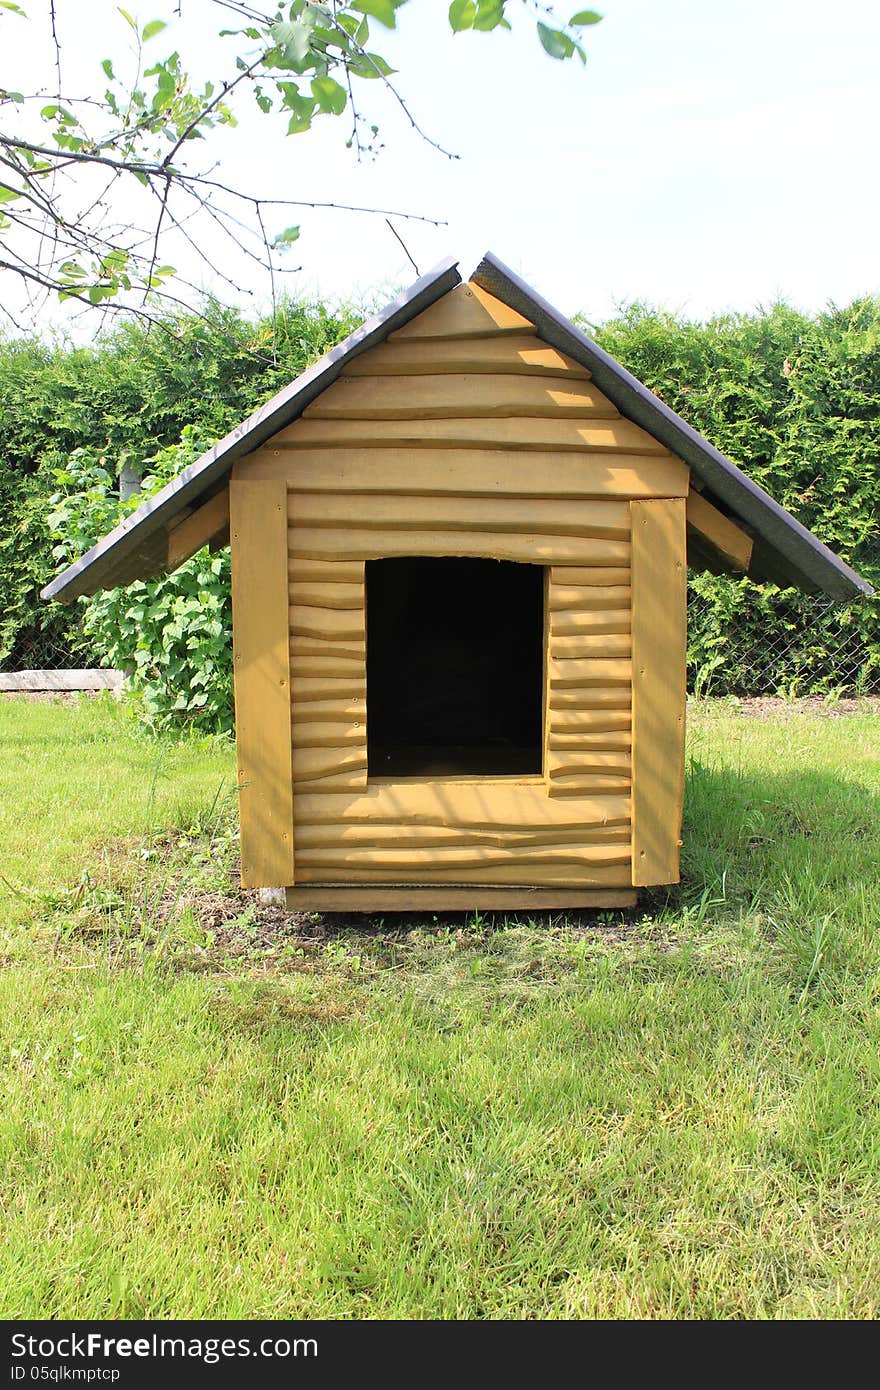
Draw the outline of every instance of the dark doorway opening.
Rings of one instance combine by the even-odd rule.
[[[544,598],[543,570],[540,566],[484,559],[406,557],[366,562],[368,771],[370,776],[411,776],[541,774],[542,768],[542,726]]]

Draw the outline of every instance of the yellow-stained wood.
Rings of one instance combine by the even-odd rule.
[[[632,507],[633,533],[632,583],[633,597],[632,639],[633,643],[633,884],[637,886],[677,883],[684,780],[684,745],[686,690],[686,572],[685,503],[676,499],[633,502]]]
[[[483,418],[469,416],[461,419],[375,420],[325,420],[303,417],[273,437],[270,448],[329,446],[342,448],[361,447],[455,448],[519,450],[596,452],[605,453],[616,451],[632,455],[666,457],[670,452],[639,426],[625,419],[582,419],[561,417],[533,418]]]
[[[358,609],[342,609],[327,605],[307,604],[300,602],[301,594],[297,591],[297,601],[291,604],[289,610],[291,635],[306,637],[325,637],[346,642],[363,641],[365,632],[363,595],[361,591],[361,601]]]
[[[291,661],[298,671],[304,672],[313,668],[311,664],[313,660],[328,660],[335,663],[340,661],[355,663],[350,669],[354,670],[363,669],[365,662],[365,643],[348,643],[342,640],[324,640],[307,637],[293,636],[290,640]]]
[[[347,691],[355,693],[364,686],[364,661],[362,656],[333,656],[305,654],[298,650],[291,661],[298,680],[327,678],[347,681]],[[291,639],[291,654],[295,650],[292,644],[296,639]],[[297,691],[294,685],[293,696],[297,700]]]
[[[520,532],[628,541],[630,530],[629,503],[621,500],[597,500],[523,499],[505,496],[491,497],[462,497],[446,494],[431,496],[381,496],[365,494],[314,494],[295,491],[289,498],[289,519],[296,528],[337,529],[348,526],[369,530]]]
[[[305,727],[310,724],[354,724],[359,727],[365,723],[366,715],[366,699],[341,695],[336,697],[318,698],[302,703],[294,696],[295,717],[298,725]]]
[[[228,539],[230,515],[229,510],[229,490],[227,485],[171,529],[168,535],[166,565],[170,573],[205,545],[218,546]]]
[[[494,833],[567,828],[588,833],[591,828],[628,826],[630,817],[629,797],[617,795],[587,796],[562,808],[547,804],[545,783],[538,778],[529,781],[507,778],[429,780],[409,779],[371,779],[366,791],[348,796],[303,793],[297,799],[298,824],[332,826],[390,824],[400,828],[402,844],[410,828],[443,826],[468,831],[483,830],[489,825]]]
[[[366,695],[365,675],[362,670],[358,676],[347,672],[343,677],[309,676],[299,676],[294,670],[291,683],[293,701],[294,705],[331,702],[339,700],[352,701],[365,701]]]
[[[636,906],[637,894],[624,888],[610,889],[547,889],[534,886],[515,888],[489,888],[423,887],[416,885],[392,887],[311,885],[287,889],[287,908],[289,912],[304,911],[335,912],[354,911],[375,913],[429,911],[473,910],[478,905],[486,911],[569,909],[626,909]]]
[[[298,556],[331,560],[335,557],[353,556],[361,560],[412,555],[463,556],[483,557],[539,564],[574,564],[619,566],[630,562],[630,541],[571,536],[540,535],[514,531],[422,530],[340,529],[294,526],[290,530],[290,551]]]
[[[549,695],[548,704],[552,717],[558,712],[568,714],[575,711],[590,711],[622,713],[629,710],[631,706],[631,691],[628,683],[607,688],[587,687],[569,689],[563,688],[552,689]]]
[[[674,456],[641,456],[620,451],[582,452],[415,447],[277,447],[274,441],[245,460],[247,477],[285,478],[297,492],[375,493],[385,496],[418,496],[451,493],[463,496],[557,498],[631,498],[687,495],[689,470]]]
[[[575,842],[565,844],[533,846],[527,856],[519,846],[458,845],[436,844],[412,848],[397,846],[366,847],[345,843],[330,847],[305,847],[297,843],[298,866],[304,876],[317,870],[324,879],[358,873],[362,870],[384,872],[391,882],[397,874],[456,870],[475,871],[522,867],[526,858],[537,877],[544,869],[562,867],[574,869],[608,865],[630,865],[630,847],[627,843],[580,845]]]
[[[549,760],[549,776],[553,779],[584,774],[611,775],[621,774],[629,777],[631,761],[629,750],[607,751],[586,748],[571,752],[551,753]]]
[[[297,604],[310,608],[331,609],[350,614],[363,613],[364,601],[363,582],[339,583],[319,583],[306,580],[290,582],[288,589],[288,596],[291,605]]]
[[[232,598],[234,621],[234,677],[241,834],[241,880],[245,888],[294,884],[294,828],[287,586],[287,486],[282,482],[233,480],[230,484],[230,524],[232,555]]]
[[[554,620],[564,612],[571,612],[580,615],[595,614],[598,620],[603,614],[626,613],[629,620],[631,600],[631,591],[629,585],[598,587],[593,591],[580,587],[554,583],[550,597],[550,610]]]
[[[295,745],[296,749],[316,749],[339,750],[356,746],[362,748],[365,744],[365,724],[352,719],[345,722],[331,720],[321,721],[303,720],[296,710]]]
[[[522,375],[566,375],[582,379],[590,379],[589,371],[563,352],[539,340],[532,334],[523,333],[500,337],[476,339],[429,339],[402,341],[390,340],[376,346],[345,364],[345,377],[392,375],[425,375],[447,373],[508,373]]]
[[[425,338],[451,338],[490,337],[503,334],[516,335],[537,332],[527,319],[495,297],[473,284],[464,284],[456,287],[388,337],[390,342],[408,342]]]
[[[531,868],[527,860],[515,859],[502,867],[472,868],[436,868],[428,858],[429,869],[425,863],[407,870],[378,868],[348,868],[343,872],[331,873],[326,866],[303,870],[298,879],[299,883],[341,881],[389,885],[408,882],[420,886],[442,885],[533,886],[537,877],[541,885],[567,887],[630,886],[630,864],[597,864],[585,863],[574,866],[544,863]]]
[[[367,756],[364,748],[349,749],[343,746],[333,749],[293,747],[293,777],[295,782],[308,782],[319,781],[324,778],[341,776],[352,777],[352,786],[366,785]]]
[[[583,608],[579,610],[572,607],[559,609],[554,602],[550,616],[551,639],[557,639],[563,636],[590,634],[594,635],[630,633],[630,614],[629,605],[613,608]]]
[[[551,659],[549,674],[550,691],[576,687],[587,689],[592,686],[603,687],[614,685],[630,686],[633,665],[629,657],[605,658],[598,657],[594,659]],[[551,694],[551,706],[556,702]]]
[[[601,569],[566,566],[553,568],[551,572],[552,593],[566,593],[570,590],[581,588],[591,590],[597,588],[625,588],[628,592],[630,583],[630,569]],[[584,593],[582,601],[583,606],[602,601],[604,595]]]
[[[362,562],[341,560],[333,562],[316,561],[291,554],[288,575],[290,584],[315,584],[323,588],[327,586],[339,586],[338,592],[342,593],[342,586],[358,585],[361,590],[364,582],[364,568]]]
[[[753,546],[753,539],[699,493],[692,489],[687,494],[686,517],[687,527],[694,531],[717,551],[730,567],[737,571],[746,572],[751,561]]]
[[[432,376],[387,376],[339,378],[304,409],[303,420],[419,420],[458,418],[526,417],[531,418],[573,416],[582,419],[595,418],[617,420],[620,412],[594,384],[565,375],[541,378],[532,376],[451,373]]]
[[[631,716],[629,709],[620,711],[597,708],[587,709],[580,708],[566,709],[555,708],[549,712],[549,730],[551,737],[574,737],[582,741],[586,745],[589,740],[597,740],[608,734],[618,734],[625,731],[627,738],[630,738]]]
[[[630,833],[628,824],[619,826],[568,827],[546,826],[533,829],[521,828],[513,831],[477,827],[467,830],[447,825],[409,825],[403,842],[400,824],[394,822],[309,825],[299,822],[297,845],[298,850],[306,848],[336,849],[340,846],[352,846],[375,851],[386,845],[397,851],[404,844],[407,849],[429,849],[450,846],[461,848],[489,847],[506,850],[517,849],[525,850],[549,848],[562,845],[588,846],[629,844]]]
[[[571,659],[584,659],[629,656],[631,648],[631,643],[629,631],[610,633],[576,633],[557,635],[551,631],[550,654],[552,662]]]
[[[548,749],[557,754],[563,751],[569,753],[625,751],[631,749],[632,737],[630,729],[609,730],[586,732],[579,729],[556,731],[551,727],[548,739]]]

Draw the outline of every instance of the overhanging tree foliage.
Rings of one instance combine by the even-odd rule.
[[[443,155],[451,153],[422,127],[381,47],[381,31],[395,28],[399,12],[414,0],[296,0],[271,11],[245,0],[155,0],[156,17],[141,26],[123,6],[118,8],[121,30],[109,57],[95,52],[96,91],[85,98],[64,89],[65,21],[83,23],[84,7],[71,0],[0,0],[0,270],[27,285],[35,310],[47,292],[91,306],[126,307],[149,316],[157,299],[180,302],[187,289],[162,253],[166,236],[173,230],[197,261],[208,260],[199,236],[203,225],[222,230],[230,263],[243,255],[265,266],[274,295],[275,276],[284,268],[279,258],[298,239],[299,225],[289,221],[292,209],[345,204],[315,204],[305,189],[297,199],[233,186],[222,176],[223,131],[234,124],[245,103],[253,103],[272,128],[294,136],[309,131],[320,117],[347,118],[347,142],[361,159],[376,151],[378,128],[368,110],[370,86],[385,87],[403,119]],[[452,0],[447,19],[453,32],[509,29],[512,14],[531,17],[542,50],[553,59],[587,58],[580,35],[601,17],[593,10],[579,10],[563,25],[540,0]],[[188,68],[200,56],[174,49],[174,19],[197,12],[229,54],[209,81],[194,81]],[[31,41],[30,30],[39,23],[50,27],[56,63],[38,92],[16,91],[16,54]],[[225,262],[209,268],[234,288],[234,270]]]

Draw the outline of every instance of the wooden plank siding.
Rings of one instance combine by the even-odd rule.
[[[482,889],[500,903],[505,892],[522,901],[621,903],[633,900],[632,787],[634,748],[632,668],[632,499],[675,498],[683,516],[689,469],[644,431],[619,415],[582,368],[539,339],[528,321],[474,286],[460,286],[380,345],[359,355],[299,419],[238,465],[238,476],[283,489],[286,508],[286,649],[290,665],[290,733],[297,885],[291,903],[340,901],[360,884],[363,901],[393,906],[397,887],[409,904],[458,900]],[[545,571],[544,772],[533,777],[368,778],[365,560],[418,555],[487,557],[544,565]]]

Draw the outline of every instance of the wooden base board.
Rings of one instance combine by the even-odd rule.
[[[287,887],[286,898],[288,911],[374,912],[455,910],[462,911],[502,909],[606,909],[631,908],[637,904],[637,892],[622,888],[605,890],[534,888],[426,887],[318,886]]]

